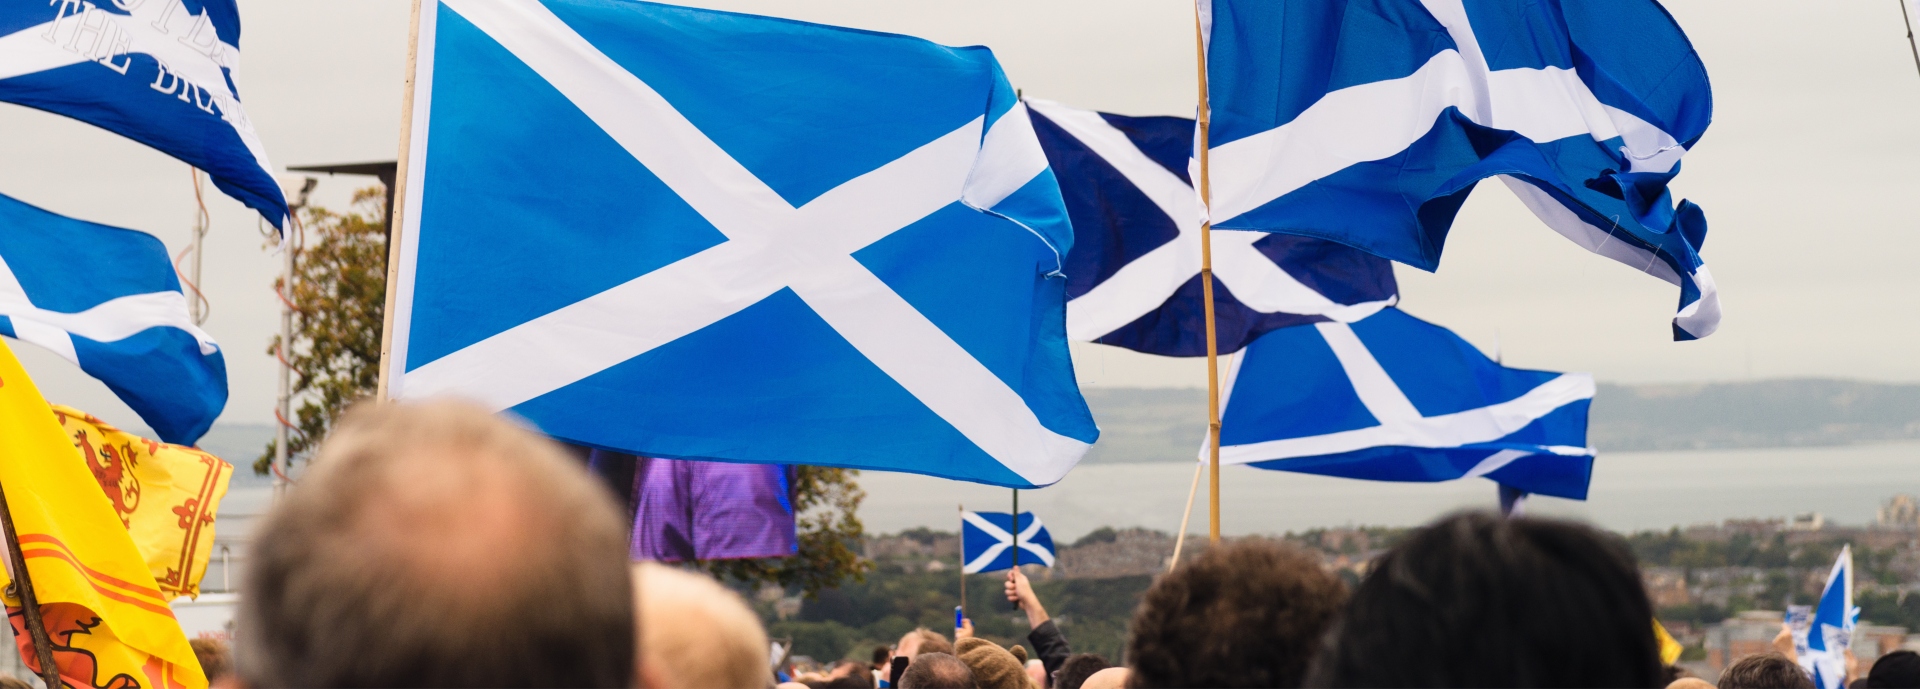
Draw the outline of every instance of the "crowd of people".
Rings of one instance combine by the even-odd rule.
[[[1620,539],[1586,526],[1557,520],[1462,512],[1436,521],[1388,551],[1352,590],[1301,549],[1267,540],[1246,540],[1211,549],[1153,582],[1136,609],[1123,659],[1075,652],[1021,572],[1008,572],[1004,592],[1028,617],[1028,643],[1005,647],[974,635],[967,619],[949,634],[918,628],[864,661],[844,661],[819,676],[783,677],[760,622],[740,596],[702,574],[668,566],[628,562],[624,525],[611,494],[549,441],[473,406],[442,402],[356,409],[342,418],[302,483],[275,506],[258,532],[237,621],[232,673],[216,684],[253,687],[495,686],[978,689],[1112,689],[1122,687],[1713,687],[1661,663],[1649,602],[1632,555]],[[1715,679],[1720,689],[1780,689],[1812,686],[1810,677],[1785,655],[1743,658]],[[1899,652],[1882,658],[1852,686],[1920,688],[1920,655]]]

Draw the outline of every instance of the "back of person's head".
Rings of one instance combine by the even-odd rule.
[[[873,650],[870,656],[870,663],[877,668],[888,666],[892,653],[893,648],[886,646],[877,646]]]
[[[1131,686],[1144,688],[1181,687],[1281,687],[1298,686],[1320,640],[1345,596],[1345,585],[1323,570],[1318,559],[1295,546],[1267,541],[1247,541],[1214,548],[1156,581],[1146,592],[1133,617],[1126,658],[1131,671]]]
[[[898,689],[979,689],[980,685],[976,681],[970,668],[956,656],[941,651],[917,654],[900,678]]]
[[[637,602],[641,672],[666,687],[701,687],[711,689],[763,689],[771,680],[768,638],[758,618],[739,595],[705,575],[645,561],[633,566]]]
[[[1354,593],[1325,653],[1317,662],[1312,683],[1335,687],[1581,687],[1662,687],[1662,669],[1652,625],[1652,612],[1633,557],[1623,541],[1582,525],[1549,519],[1507,518],[1476,512],[1449,516],[1421,529],[1380,559]]]
[[[1079,689],[1086,679],[1095,673],[1108,668],[1110,664],[1103,656],[1089,653],[1077,653],[1070,656],[1063,661],[1054,678],[1054,689]]]
[[[954,655],[955,648],[953,642],[943,635],[925,628],[919,628],[911,633],[918,637],[919,645],[915,655],[931,653],[943,653]]]
[[[875,685],[869,670],[863,670],[859,672],[833,677],[823,684],[823,689],[873,689]],[[671,686],[705,686],[701,685],[684,684],[686,685],[668,685]]]
[[[358,407],[341,418],[305,476],[267,515],[254,539],[236,626],[237,674],[250,687],[630,686],[635,672],[635,621],[624,524],[608,491],[552,443],[468,403],[435,402]]]
[[[970,670],[980,689],[1029,689],[1030,681],[1026,675],[1024,650],[1016,646],[1018,654],[988,640],[976,637],[962,639],[955,643],[955,654]]]
[[[1743,657],[1723,671],[1715,684],[1720,689],[1814,689],[1815,685],[1810,675],[1794,661],[1776,651]]]
[[[1867,675],[1867,686],[1873,689],[1920,689],[1920,655],[1911,650],[1898,650],[1882,656],[1876,660]]]
[[[1123,689],[1130,685],[1130,670],[1125,667],[1112,667],[1098,671],[1089,677],[1081,684],[1081,689]]]
[[[229,644],[223,639],[202,637],[189,640],[189,645],[196,657],[207,680],[211,683],[230,675],[232,671],[232,656]]]

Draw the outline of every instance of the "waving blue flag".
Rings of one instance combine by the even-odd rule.
[[[0,0],[0,100],[78,119],[162,151],[208,173],[217,188],[254,209],[279,228],[289,211],[262,145],[244,109],[232,75],[240,61],[240,19],[234,0]]]
[[[1050,567],[1055,563],[1054,543],[1049,532],[1032,512],[1019,513],[1017,539],[1013,515],[1009,513],[985,512],[962,512],[962,550],[963,572],[969,574],[1008,570],[1012,568],[1016,550],[1021,564],[1038,564]]]
[[[1230,364],[1221,433],[1221,463],[1361,479],[1430,482],[1482,476],[1519,491],[1585,500],[1594,452],[1586,447],[1587,409],[1596,388],[1590,375],[1521,370],[1498,365],[1452,332],[1391,308],[1353,324],[1331,322],[1272,331],[1241,352]]]
[[[1819,689],[1840,689],[1846,686],[1846,657],[1860,613],[1853,600],[1854,577],[1850,546],[1843,546],[1825,584],[1806,631],[1804,652],[1799,654],[1799,663],[1812,675]]]
[[[1026,112],[988,50],[939,46],[919,39],[752,16],[636,2],[443,0],[421,7],[420,55],[394,327],[392,394],[405,399],[451,394],[521,415],[555,438],[650,457],[874,468],[1025,488],[1059,481],[1098,435],[1073,376],[1065,336],[1062,258],[1072,245],[1069,220]]]
[[[1191,185],[1188,171],[1195,121],[1177,117],[1131,117],[1074,109],[1047,101],[1029,100],[1036,131],[1059,183],[1075,230],[1074,247],[1066,259],[1069,337],[1166,356],[1200,356],[1206,353],[1197,195]],[[1215,232],[1213,238],[1216,320],[1220,352],[1232,353],[1270,329],[1315,322],[1358,320],[1396,302],[1397,291],[1389,261],[1325,240],[1252,232]]]
[[[1704,66],[1680,28],[1655,0],[1327,0],[1316,2],[1200,0],[1212,111],[1210,172],[1214,228],[1278,232],[1330,239],[1429,271],[1436,269],[1454,216],[1478,181],[1499,176],[1547,225],[1588,249],[1680,286],[1680,308],[1672,323],[1675,339],[1705,337],[1716,329],[1721,314],[1714,283],[1698,253],[1707,231],[1703,212],[1688,201],[1675,206],[1666,185],[1678,173],[1681,156],[1702,136],[1711,119],[1711,94]]]
[[[149,234],[66,218],[0,195],[0,334],[52,350],[107,385],[166,442],[192,446],[222,412],[228,395],[223,355],[211,338],[194,324],[164,244]]]

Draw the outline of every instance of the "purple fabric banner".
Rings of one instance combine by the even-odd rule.
[[[796,521],[790,495],[791,466],[644,458],[634,459],[632,496],[635,518],[630,552],[633,559],[668,561],[785,557],[797,553]]]

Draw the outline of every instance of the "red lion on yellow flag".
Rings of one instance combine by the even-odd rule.
[[[0,491],[4,489],[41,614],[56,647],[53,656],[63,684],[79,689],[204,689],[208,684],[169,604],[172,596],[158,584],[132,530],[147,520],[144,503],[158,494],[157,482],[140,486],[141,496],[129,505],[123,483],[119,503],[110,496],[6,344],[0,342]],[[18,597],[5,598],[23,659],[37,672],[41,665],[21,619],[24,614]],[[123,456],[123,469],[132,469],[137,482],[141,468]],[[132,508],[124,517],[118,507]]]
[[[233,469],[231,464],[198,449],[158,442],[127,433],[93,416],[63,405],[52,405],[53,411],[143,555],[160,589],[170,597],[199,595],[198,585],[209,564],[217,506],[226,493]]]

